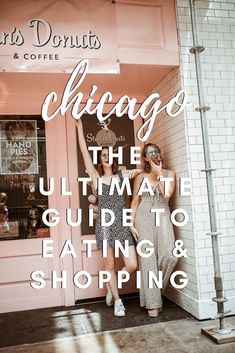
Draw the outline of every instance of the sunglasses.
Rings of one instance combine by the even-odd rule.
[[[160,149],[156,148],[156,149],[148,151],[147,153],[146,151],[146,156],[150,156],[149,157],[153,156],[153,154],[160,154],[161,150],[160,152]]]

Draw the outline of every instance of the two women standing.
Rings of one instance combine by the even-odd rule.
[[[97,248],[102,251],[103,240],[106,240],[108,248],[108,256],[104,260],[104,269],[110,273],[111,278],[107,288],[106,302],[109,307],[114,303],[114,316],[125,316],[125,308],[119,296],[117,285],[117,280],[115,270],[115,263],[114,250],[115,240],[119,240],[123,246],[126,240],[129,245],[129,257],[123,257],[125,267],[121,270],[131,273],[137,270],[137,258],[133,239],[131,233],[137,242],[146,239],[150,240],[154,245],[155,250],[151,258],[140,257],[139,262],[139,270],[141,271],[142,281],[140,292],[140,306],[147,308],[149,317],[156,317],[161,309],[162,305],[161,290],[156,287],[150,289],[148,285],[148,279],[147,275],[148,271],[153,271],[157,275],[159,271],[163,271],[163,283],[164,287],[167,285],[169,278],[177,260],[172,254],[174,246],[174,237],[173,228],[170,219],[170,213],[168,201],[174,191],[175,185],[175,175],[174,171],[168,171],[162,168],[162,162],[159,148],[154,144],[149,144],[145,145],[142,155],[142,159],[144,167],[143,170],[138,169],[134,169],[130,171],[119,171],[117,162],[114,159],[113,164],[109,164],[108,151],[107,147],[102,148],[98,156],[98,164],[96,168],[94,166],[87,148],[81,120],[77,120],[77,124],[78,138],[80,147],[88,174],[92,181],[92,187],[95,194],[98,186],[98,178],[102,177],[102,195],[97,195],[98,201],[98,210],[95,233],[96,233]],[[131,228],[122,226],[122,211],[126,207],[123,195],[118,195],[117,190],[114,191],[114,195],[109,195],[109,187],[112,179],[116,178],[120,184],[124,177],[135,178],[132,203],[131,207],[133,211],[133,225]],[[100,210],[106,207],[115,213],[115,222],[109,227],[101,225]],[[143,178],[147,178],[154,191],[154,196],[146,192],[138,197],[138,190]],[[166,212],[162,215],[160,226],[156,228],[154,215],[151,211],[151,208],[164,208]],[[164,176],[172,178],[172,182],[166,184],[164,191],[164,185],[160,178]],[[105,221],[109,221],[108,217]]]

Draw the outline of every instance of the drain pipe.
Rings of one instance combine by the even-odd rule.
[[[204,155],[205,165],[205,169],[201,171],[206,172],[206,177],[208,201],[210,224],[210,232],[208,233],[211,237],[213,254],[214,276],[214,282],[216,293],[216,297],[211,300],[217,303],[217,314],[215,319],[219,319],[219,329],[212,331],[225,335],[230,334],[232,330],[225,328],[224,321],[224,316],[230,312],[224,312],[224,304],[227,300],[223,294],[223,284],[220,265],[218,237],[221,233],[217,232],[217,227],[214,195],[213,178],[212,173],[215,169],[211,167],[210,151],[209,146],[206,112],[211,108],[205,105],[203,88],[204,88],[202,76],[200,54],[206,49],[201,45],[199,45],[198,30],[197,19],[195,5],[195,0],[189,0],[190,4],[191,18],[192,28],[193,46],[190,50],[190,53],[194,54],[195,60],[197,84],[199,101],[199,107],[195,109],[195,110],[200,112],[202,134]]]

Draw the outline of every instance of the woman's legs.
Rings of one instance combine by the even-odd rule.
[[[111,276],[111,278],[108,284],[110,289],[111,289],[112,295],[114,299],[114,300],[119,299],[118,289],[117,286],[117,280],[115,270],[115,261],[114,252],[114,248],[110,247],[108,247],[107,252],[107,256],[108,257],[104,258],[104,264],[105,270],[109,272]]]
[[[129,255],[128,257],[124,257],[123,255],[124,265],[125,265],[122,269],[122,271],[126,271],[130,273],[130,274],[136,271],[138,267],[137,257],[136,252],[134,245],[131,245],[129,248]]]
[[[117,285],[117,280],[115,270],[115,264],[114,249],[110,246],[107,250],[107,256],[104,260],[105,270],[109,272],[111,276],[110,280],[106,288],[110,289],[112,294],[111,296],[112,297],[107,300],[107,296],[109,297],[109,289],[106,296],[106,302],[108,306],[112,306],[112,299],[114,299],[114,315],[120,317],[126,316],[125,315],[125,308],[119,296]]]
[[[107,252],[107,256],[104,260],[104,264],[105,270],[109,272],[111,276],[110,283],[109,281],[108,285],[112,293],[114,300],[119,299],[119,297],[117,285],[117,279],[115,271],[115,265],[114,248],[110,247],[108,247]],[[125,266],[122,269],[122,271],[126,271],[130,273],[132,273],[136,271],[138,267],[137,257],[135,248],[132,244],[129,248],[129,256],[127,257],[123,257],[124,262]]]

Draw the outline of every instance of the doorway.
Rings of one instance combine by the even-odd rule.
[[[66,122],[67,130],[68,152],[69,186],[72,194],[69,202],[75,218],[75,211],[78,207],[82,209],[82,224],[78,227],[71,227],[72,243],[76,250],[77,257],[73,259],[73,269],[74,273],[81,271],[87,271],[91,276],[92,280],[91,284],[88,288],[82,289],[75,286],[75,301],[84,299],[101,297],[106,294],[106,288],[98,288],[98,271],[103,270],[103,260],[100,251],[96,249],[96,244],[92,245],[92,253],[91,258],[87,256],[86,246],[84,243],[90,240],[95,240],[95,228],[88,225],[88,212],[89,206],[88,197],[92,192],[91,188],[88,188],[88,195],[82,195],[82,191],[81,184],[77,182],[77,177],[88,177],[85,168],[80,150],[79,150],[75,123],[71,117],[67,117]],[[98,123],[96,116],[83,115],[83,119],[84,134],[88,146],[96,146],[100,143],[99,139],[102,139],[102,133],[104,133],[103,137],[105,140],[105,135],[116,140],[113,147],[114,152],[118,146],[123,148],[123,165],[119,166],[121,168],[132,169],[137,167],[130,164],[130,147],[136,145],[135,136],[135,127],[133,122],[124,116],[121,121],[115,116],[111,116],[108,120],[106,124],[107,131],[105,132],[104,127]],[[120,293],[127,293],[136,292],[133,275],[131,279],[123,288]],[[118,258],[116,262],[116,270],[123,268],[122,258]],[[126,201],[127,206],[131,204],[128,198]],[[80,282],[84,280],[84,284],[86,281],[85,276]]]

